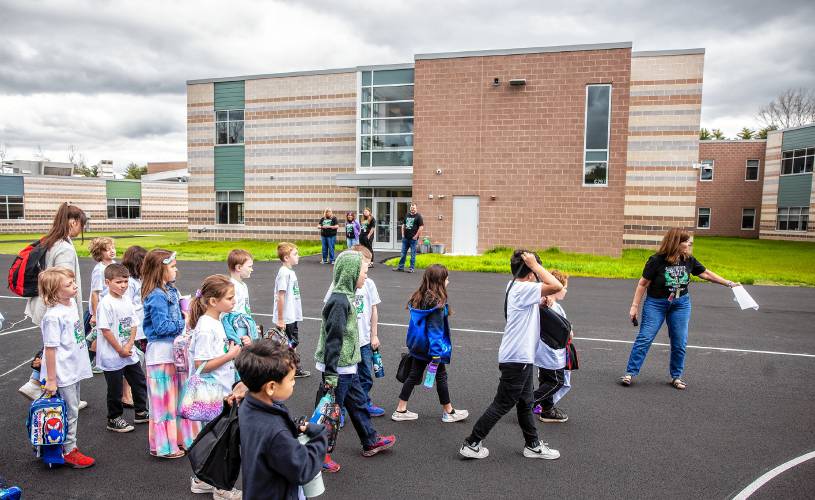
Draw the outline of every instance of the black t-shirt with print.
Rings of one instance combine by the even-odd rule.
[[[346,221],[345,226],[345,231],[347,240],[348,239],[355,239],[354,224],[355,223]]]
[[[360,219],[361,232],[360,233],[360,241],[369,241],[367,236],[370,231],[376,227],[376,219],[372,216],[369,221],[366,222],[364,218]]]
[[[321,236],[327,237],[336,236],[338,231],[335,229],[329,229],[326,227],[337,225],[337,218],[335,217],[327,218],[329,217],[324,217],[320,219],[319,224],[322,227],[321,232]]]
[[[707,269],[693,256],[682,258],[675,264],[669,264],[666,260],[664,255],[656,254],[650,257],[644,266],[642,277],[651,281],[647,291],[648,296],[654,298],[668,298],[673,290],[679,290],[681,296],[687,293],[690,275],[698,276]]]
[[[423,218],[418,212],[414,215],[407,213],[404,222],[404,237],[407,239],[411,239],[415,236],[419,229],[419,227],[423,226]]]

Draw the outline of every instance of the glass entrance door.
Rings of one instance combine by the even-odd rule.
[[[376,220],[376,232],[374,244],[376,248],[390,249],[394,247],[392,222],[393,220],[392,212],[393,206],[392,201],[388,199],[374,199],[373,215]]]
[[[396,236],[396,244],[394,248],[401,249],[402,234],[401,233],[401,227],[405,220],[406,216],[409,212],[410,208],[410,198],[396,198],[395,200],[396,209],[394,229]]]

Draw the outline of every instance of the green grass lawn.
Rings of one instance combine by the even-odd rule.
[[[694,254],[704,265],[723,277],[746,284],[765,284],[815,286],[815,243],[732,238],[714,237],[694,237]],[[545,266],[550,269],[557,268],[575,276],[631,279],[640,277],[644,264],[653,251],[644,249],[624,250],[621,259],[594,255],[562,252],[555,248],[538,252]],[[510,273],[509,259],[513,249],[498,247],[479,256],[452,256],[432,254],[417,255],[417,267],[424,268],[434,263],[444,264],[449,270],[481,272]],[[390,264],[396,265],[396,260],[390,260]]]

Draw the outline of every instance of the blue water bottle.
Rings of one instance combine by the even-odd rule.
[[[431,362],[427,366],[426,372],[423,384],[426,388],[432,388],[435,382],[436,375],[438,368],[439,363],[437,359],[435,359]]]
[[[373,370],[376,378],[382,378],[385,376],[385,372],[381,354],[378,349],[373,351],[372,358]]]

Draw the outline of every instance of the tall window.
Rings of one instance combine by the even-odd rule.
[[[782,160],[781,175],[797,174],[804,173],[809,173],[813,172],[813,164],[815,161],[815,148],[806,148],[786,151],[782,152]]]
[[[806,231],[808,227],[808,217],[809,207],[779,207],[777,214],[777,230],[784,231]]]
[[[745,181],[758,181],[760,160],[756,159],[746,160],[746,164]]]
[[[115,198],[115,199],[107,199],[107,215],[108,219],[136,219],[140,218],[140,199]]]
[[[702,160],[701,162],[702,166],[700,170],[700,181],[712,181],[713,179],[714,164],[714,160]]]
[[[244,224],[244,191],[218,191],[216,195],[217,224]]]
[[[414,69],[397,69],[399,70],[362,71],[360,121],[360,167],[409,167],[413,165],[414,85]]]
[[[220,145],[229,144],[244,144],[244,110],[239,110],[232,110],[216,111],[216,144]]]
[[[24,216],[23,196],[0,196],[0,219],[22,219]]]
[[[711,216],[711,208],[698,208],[697,219],[697,228],[702,229],[706,229],[710,228]]]
[[[583,185],[591,185],[606,186],[608,182],[608,166],[610,125],[611,85],[587,85],[586,90],[586,108],[585,123],[584,174]]]
[[[741,229],[746,230],[751,230],[755,229],[755,212],[756,212],[754,208],[744,208],[742,211],[742,218]]]

